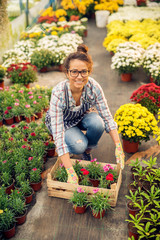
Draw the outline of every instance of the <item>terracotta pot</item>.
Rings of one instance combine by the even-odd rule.
[[[121,79],[123,82],[127,82],[131,81],[132,74],[130,73],[122,73],[121,75]]]
[[[17,123],[21,122],[23,118],[21,117],[23,116],[16,116],[14,117],[15,119],[16,124]]]
[[[23,85],[27,88],[30,88],[30,83],[26,84]]]
[[[136,142],[131,142],[124,139],[122,139],[123,141],[123,150],[128,153],[134,153],[138,151],[139,143],[139,142],[134,143]]]
[[[138,207],[134,207],[133,204],[132,200],[131,202],[130,200],[127,204],[127,208],[129,213],[130,214],[134,216],[139,212],[139,208]]]
[[[9,118],[5,119],[6,126],[7,125],[12,125],[14,122],[14,117]]]
[[[51,148],[53,149],[47,149],[47,157],[53,157],[55,154],[55,148]]]
[[[87,37],[88,33],[88,30],[86,30],[88,29],[84,30],[83,35],[85,37]]]
[[[92,209],[92,213],[93,217],[97,218],[98,219],[103,218],[105,214],[105,210],[104,209],[100,215],[100,212],[97,213],[99,214],[94,214]]]
[[[3,126],[3,120],[0,121],[0,126]]]
[[[29,117],[25,117],[27,123],[29,123],[33,121],[35,121],[35,116],[31,116],[29,119]]]
[[[37,183],[32,183],[34,182],[30,183],[30,185],[35,192],[41,189],[42,185],[42,179],[41,181]]]
[[[146,0],[137,0],[137,6],[146,6]]]
[[[86,206],[80,206],[82,207],[78,206],[73,206],[74,210],[77,214],[83,214],[86,210]]]
[[[0,80],[0,88],[3,88],[4,90],[4,80]]]
[[[100,182],[101,181],[97,179],[93,179],[89,178],[90,183],[91,182],[93,187],[98,187],[98,186]]]
[[[27,212],[26,210],[25,213],[23,215],[15,217],[16,221],[16,224],[19,225],[23,224],[26,220]]]
[[[15,182],[13,179],[13,182],[10,186],[6,187],[5,191],[6,193],[6,194],[10,195],[11,194],[11,190],[14,190],[14,186]]]
[[[39,118],[37,119],[42,118],[43,114],[43,112],[40,112],[36,113],[36,115],[37,117],[35,118]]]
[[[138,240],[139,239],[139,235],[136,228],[134,227],[133,223],[128,223],[128,233],[130,238],[133,236],[135,240]]]
[[[34,192],[32,188],[32,193],[30,195],[26,196],[24,196],[25,198],[25,203],[27,204],[31,203],[31,200],[32,202]]]
[[[44,156],[43,154],[43,162],[45,163],[47,160],[47,152]]]
[[[13,237],[14,236],[16,232],[15,229],[15,224],[12,228],[3,232],[5,237],[5,238],[9,239]]]
[[[43,112],[47,112],[49,109],[49,107],[47,108],[42,109],[45,111]]]

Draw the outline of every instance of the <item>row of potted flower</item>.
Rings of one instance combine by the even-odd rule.
[[[50,157],[54,155],[55,151],[55,145],[44,123],[38,124],[36,122],[28,123],[21,121],[18,126],[12,125],[10,129],[3,125],[0,129],[0,152],[1,156],[0,163],[0,232],[3,232],[6,238],[11,238],[8,235],[8,229],[13,227],[12,232],[13,236],[15,233],[15,223],[20,224],[24,223],[26,219],[26,206],[32,202],[33,198],[35,192],[41,189],[42,184],[42,180],[41,173],[44,168],[44,164],[46,160],[46,156]],[[16,219],[22,215],[22,220]],[[51,156],[50,150],[54,152]]]
[[[138,159],[130,164],[131,168],[132,177],[133,181],[128,185],[129,193],[126,197],[127,201],[127,206],[129,217],[126,221],[128,222],[128,233],[131,240],[148,239],[159,239],[159,235],[160,213],[159,215],[160,209],[159,201],[160,195],[160,180],[159,173],[160,169],[156,168],[157,162],[157,158],[150,157],[150,160],[142,160],[143,166]]]
[[[160,85],[160,57],[159,59],[160,51],[160,43],[156,43],[152,45],[149,46],[146,51],[142,48],[140,44],[135,42],[126,42],[122,43],[119,43],[118,47],[116,48],[116,52],[112,58],[112,61],[111,68],[117,70],[121,76],[122,81],[130,81],[131,79],[132,73],[142,66],[144,70],[150,77],[150,82],[154,82],[158,85]],[[129,78],[125,79],[126,73],[130,75],[127,75]]]
[[[4,119],[6,124],[10,125],[14,123],[15,122],[13,121],[18,122],[22,121],[23,117],[27,120],[25,121],[30,122],[32,117],[41,118],[44,112],[48,109],[50,97],[51,97],[51,88],[47,88],[41,87],[38,85],[35,87],[29,89],[18,84],[16,84],[8,88],[6,88],[3,92],[1,88],[0,95],[1,102],[0,111],[0,119],[1,125],[3,125]],[[9,73],[15,75],[18,70],[14,69],[18,66],[16,64],[15,66],[11,66],[10,69],[12,68]]]

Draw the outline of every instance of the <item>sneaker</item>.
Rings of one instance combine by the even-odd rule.
[[[82,160],[90,161],[91,159],[91,154],[89,152],[88,155],[85,151],[82,155]]]

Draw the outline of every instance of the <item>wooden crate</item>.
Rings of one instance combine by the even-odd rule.
[[[53,179],[54,174],[55,170],[59,167],[61,162],[60,158],[58,158],[56,162],[49,173],[48,172],[47,178],[48,196],[62,198],[66,199],[70,199],[73,194],[73,192],[79,186],[83,188],[86,191],[92,194],[93,194],[93,190],[95,187],[79,185],[77,187],[77,185],[64,182],[57,181]],[[122,180],[122,171],[119,164],[110,164],[117,170],[118,176],[117,183],[115,183],[111,185],[111,189],[99,188],[101,192],[105,193],[109,192],[109,200],[112,207],[115,207],[117,202],[118,194]],[[81,164],[84,166],[85,166],[90,163],[90,162],[82,160]],[[76,160],[77,159],[71,159],[72,163],[73,164]],[[99,163],[103,166],[107,164],[107,163]]]

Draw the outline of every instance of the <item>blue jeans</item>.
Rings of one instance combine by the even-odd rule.
[[[104,131],[105,127],[104,128],[104,123],[102,119],[97,113],[93,112],[86,114],[79,124],[76,126],[69,129],[65,131],[65,141],[69,149],[69,152],[75,154],[80,154],[84,153],[86,149],[91,148],[91,149],[96,147],[100,138],[102,135]],[[80,130],[85,130],[86,132],[85,134]]]

